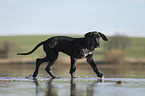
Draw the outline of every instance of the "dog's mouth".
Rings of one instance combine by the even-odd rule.
[[[97,48],[98,46],[100,49],[101,45],[100,44],[97,44],[93,47]]]

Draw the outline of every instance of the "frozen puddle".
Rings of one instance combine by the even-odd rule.
[[[102,80],[95,78],[76,78],[72,80],[69,78],[61,78],[53,79],[49,78],[37,77],[37,79],[31,79],[33,78],[28,79],[23,77],[0,77],[0,96],[21,96],[23,93],[23,96],[135,96],[139,95],[140,96],[144,96],[145,92],[145,79],[127,78],[105,78]],[[121,84],[117,84],[118,81],[124,82]]]

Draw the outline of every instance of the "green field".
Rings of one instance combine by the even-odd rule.
[[[43,36],[45,35],[38,35],[34,36],[1,36],[0,39],[0,43],[5,42],[9,42],[14,44],[18,46],[16,48],[14,47],[16,49],[11,50],[12,52],[10,53],[14,55],[10,55],[9,58],[13,58],[13,57],[17,58],[21,58],[22,56],[17,56],[16,54],[19,52],[27,52],[34,48],[34,46],[38,44],[38,43],[51,37],[49,34],[49,36],[47,35]],[[131,48],[130,48],[126,51],[125,52],[125,57],[130,58],[145,58],[145,38],[138,38],[132,37],[131,39],[130,37],[131,43]],[[28,58],[35,58],[41,56],[39,57],[43,57],[44,55],[42,51],[42,47],[41,47],[31,55],[27,56],[23,56],[24,59],[25,57]],[[105,50],[102,46],[101,48],[96,49],[95,53],[95,57],[99,58],[103,58],[104,56],[105,55],[101,54],[105,52]],[[84,37],[82,36],[70,36],[73,37]],[[1,48],[2,46],[2,45],[0,46]],[[103,42],[102,43],[103,45]]]

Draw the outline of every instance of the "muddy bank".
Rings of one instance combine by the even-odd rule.
[[[32,59],[24,58],[22,59],[0,59],[0,64],[34,64],[35,63],[35,59]]]

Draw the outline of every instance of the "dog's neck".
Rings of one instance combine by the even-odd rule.
[[[83,47],[84,48],[91,51],[91,50],[95,50],[95,49],[92,45],[88,45],[88,42],[84,39],[86,38],[82,38],[82,42],[84,43],[80,43],[84,45],[82,45]]]

